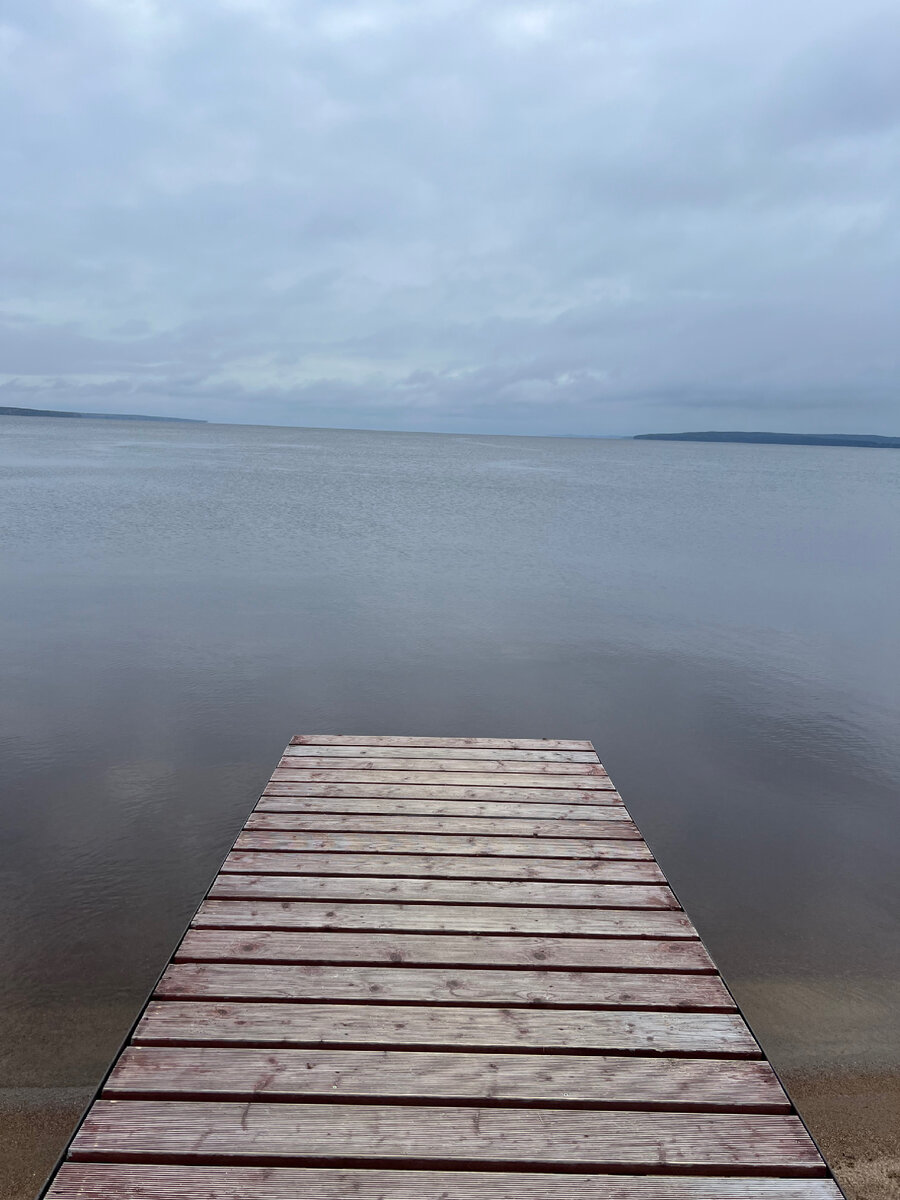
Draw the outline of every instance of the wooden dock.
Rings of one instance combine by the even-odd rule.
[[[76,1135],[46,1195],[52,1200],[734,1200],[838,1200],[841,1194],[588,741],[318,736],[294,737]]]

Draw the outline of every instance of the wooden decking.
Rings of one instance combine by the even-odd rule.
[[[47,1194],[53,1200],[620,1200],[838,1200],[841,1195],[588,741],[317,736],[294,737],[73,1142]]]

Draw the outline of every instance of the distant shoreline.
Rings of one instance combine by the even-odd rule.
[[[0,416],[40,417],[140,421],[191,423],[208,423],[199,419],[182,418],[165,416],[155,416],[139,414],[121,414],[86,412],[79,412],[0,406]]]
[[[729,432],[708,431],[700,432],[648,434],[635,435],[634,440],[658,440],[704,442],[851,447],[876,448],[900,448],[900,437],[890,437],[878,435],[828,434],[802,434],[759,432]]]

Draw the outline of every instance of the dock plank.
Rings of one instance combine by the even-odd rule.
[[[315,782],[298,779],[287,781],[273,777],[262,793],[267,796],[292,796],[300,798],[371,798],[390,799],[421,798],[426,799],[504,802],[508,801],[545,803],[584,804],[621,803],[621,798],[610,782],[602,779],[595,780],[598,786],[590,790],[551,787],[548,783],[544,788],[499,786],[474,786],[470,779],[465,785],[448,782],[445,777],[443,783],[431,785],[404,783],[375,783],[368,777],[363,783]]]
[[[668,886],[619,883],[604,884],[501,881],[392,878],[362,879],[342,876],[316,877],[297,875],[261,875],[221,873],[214,882],[209,894],[212,899],[304,899],[378,902],[480,904],[555,907],[655,908],[678,909],[678,903]]]
[[[660,1166],[734,1172],[765,1169],[810,1175],[824,1175],[823,1164],[798,1118],[789,1115],[691,1114],[524,1109],[319,1104],[100,1100],[95,1103],[74,1140],[70,1156],[75,1160],[101,1156],[177,1157],[196,1162],[226,1159],[327,1160],[332,1162],[416,1160],[419,1164],[471,1162],[537,1164],[659,1171]]]
[[[615,811],[613,819],[598,821],[543,821],[453,816],[307,813],[256,811],[247,818],[246,830],[266,829],[335,832],[395,832],[417,834],[507,836],[555,838],[618,838],[642,840],[639,832],[631,820]]]
[[[368,1099],[380,1097],[422,1102],[536,1103],[556,1107],[595,1107],[703,1111],[790,1112],[790,1105],[770,1066],[762,1060],[663,1059],[632,1056],[455,1053],[419,1051],[271,1050],[252,1048],[130,1046],[103,1087],[106,1098],[190,1094],[198,1098],[243,1099]]]
[[[533,1049],[758,1058],[761,1052],[739,1014],[621,1010],[406,1006],[317,1003],[151,1000],[134,1033],[134,1044],[173,1044],[231,1043],[261,1046],[330,1046],[430,1047],[454,1051],[466,1046],[497,1050]]]
[[[630,882],[665,883],[665,876],[653,860],[635,861],[600,859],[516,858],[512,857],[375,853],[377,854],[234,850],[228,855],[222,868],[223,872],[350,876],[355,878],[408,876],[431,879],[516,880],[620,883]]]
[[[295,735],[290,742],[290,746],[313,745],[332,746],[336,745],[373,746],[398,746],[493,750],[501,749],[518,750],[570,750],[596,753],[591,742],[586,740],[482,738],[468,737],[462,738],[382,735],[370,736],[339,735]]]
[[[175,961],[262,961],[288,963],[354,963],[368,965],[528,968],[544,970],[714,972],[712,961],[700,940],[685,939],[597,938],[477,935],[432,935],[393,933],[343,933],[200,929],[190,928],[175,954]]]
[[[390,853],[476,855],[577,858],[589,860],[616,859],[651,861],[653,857],[643,841],[623,839],[574,839],[501,836],[400,834],[396,833],[270,831],[244,828],[234,845],[237,850],[261,850]]]
[[[621,972],[575,972],[522,970],[426,968],[292,965],[257,963],[175,963],[170,965],[158,983],[155,994],[158,999],[301,1000],[431,1004],[609,1008],[703,1011],[734,1011],[734,1002],[717,976],[693,974],[644,974]]]
[[[395,771],[379,769],[339,769],[324,770],[278,767],[273,773],[272,782],[303,783],[412,785],[420,787],[452,785],[457,782],[466,787],[494,787],[536,789],[611,790],[610,780],[605,775],[583,774],[573,776],[558,774],[485,772],[462,774],[430,770]]]
[[[209,1167],[69,1162],[63,1165],[47,1200],[301,1200],[445,1200],[591,1200],[841,1200],[841,1194],[832,1180],[808,1178],[644,1176],[569,1173],[565,1174],[516,1172],[513,1183],[505,1172],[340,1169],[245,1167]]]
[[[399,756],[418,761],[438,760],[443,761],[493,761],[499,758],[506,762],[590,763],[599,765],[600,761],[595,751],[486,749],[472,746],[461,749],[445,747],[401,747],[361,745],[341,746],[289,745],[284,752],[285,758],[314,758],[323,756],[346,759],[395,759]]]
[[[539,934],[589,937],[697,938],[696,930],[682,910],[553,908],[470,905],[293,901],[206,900],[202,903],[191,924],[196,928],[221,928],[333,930],[425,931],[433,933]]]
[[[367,813],[385,815],[411,815],[441,817],[478,817],[565,821],[612,820],[631,820],[619,797],[604,792],[604,803],[595,806],[579,805],[504,802],[498,803],[450,800],[363,798],[335,798],[262,796],[255,811],[307,813]]]
[[[372,759],[365,757],[298,756],[294,754],[284,756],[278,763],[278,771],[313,771],[332,770],[355,773],[360,771],[379,772],[417,772],[464,774],[475,773],[548,775],[561,777],[574,776],[608,776],[598,759],[583,763],[509,760],[497,757],[477,760],[433,758],[425,760],[414,758],[382,758]]]

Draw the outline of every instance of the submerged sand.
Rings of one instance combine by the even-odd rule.
[[[6,1200],[34,1200],[67,1143],[92,1093],[89,1088],[16,1088],[0,1090],[0,1195]]]
[[[785,1074],[782,1081],[830,1165],[849,1200],[898,1200],[900,1196],[900,1073]]]

